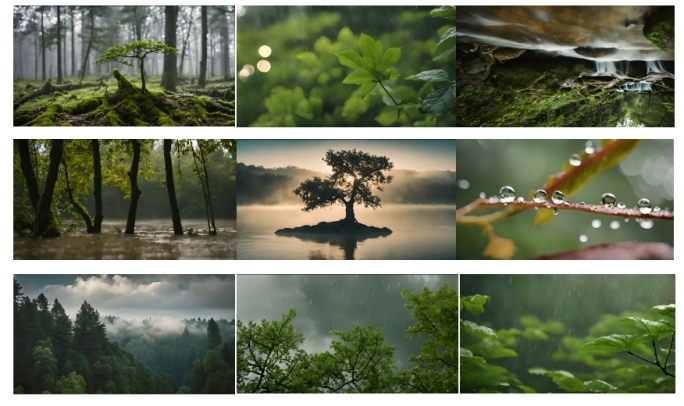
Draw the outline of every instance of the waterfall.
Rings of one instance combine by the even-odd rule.
[[[595,76],[617,76],[617,72],[616,65],[614,61],[596,61],[596,68],[597,70]]]
[[[666,71],[661,62],[662,61],[646,61],[647,67],[647,74],[656,73],[666,73]]]
[[[652,82],[640,81],[642,82],[630,82],[620,87],[617,91],[620,92],[645,92],[652,91]]]

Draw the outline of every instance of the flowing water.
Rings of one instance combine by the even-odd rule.
[[[403,205],[388,205],[376,210],[355,207],[355,213],[358,221],[369,226],[388,227],[394,232],[389,236],[373,238],[334,238],[318,236],[314,238],[303,238],[291,236],[279,236],[274,233],[278,229],[317,224],[322,221],[336,221],[344,217],[344,208],[338,207],[305,213],[301,211],[301,206],[238,206],[238,228],[240,236],[238,243],[238,259],[455,259],[456,234],[455,229],[455,206]]]
[[[171,220],[136,220],[135,235],[128,235],[117,232],[117,228],[125,231],[125,220],[102,222],[102,234],[87,234],[84,229],[65,234],[61,237],[52,239],[36,239],[14,235],[14,259],[141,259],[235,259],[237,234],[236,227],[236,220],[216,220],[217,235],[208,235],[206,220],[181,220],[184,231],[191,228],[198,232],[198,236],[174,236]]]

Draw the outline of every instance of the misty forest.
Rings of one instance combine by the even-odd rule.
[[[450,170],[424,170],[396,169],[391,156],[377,155],[356,148],[326,151],[321,158],[327,167],[326,173],[294,166],[272,168],[238,163],[238,201],[241,221],[239,225],[240,238],[238,250],[240,258],[317,259],[454,259],[455,230],[453,224],[455,192],[455,173]],[[441,146],[446,149],[454,144]]]
[[[465,6],[458,8],[456,41],[457,101],[457,126],[513,127],[517,126],[534,127],[674,127],[674,6]]]
[[[456,8],[452,6],[362,6],[237,6],[237,16],[239,20],[237,74],[239,126],[277,127],[282,126],[360,126],[407,126],[411,127],[454,126],[456,88],[454,64],[456,58],[455,29]]]
[[[457,240],[456,259],[674,259],[674,140],[607,139],[603,140],[484,140],[459,140],[457,155]]]
[[[424,276],[398,276],[368,275],[355,276],[347,275],[295,275],[275,278],[295,278],[300,286],[297,296],[290,296],[295,300],[304,297],[309,300],[300,307],[292,307],[280,317],[255,322],[240,316],[237,322],[237,378],[238,392],[259,393],[458,393],[457,345],[458,341],[457,289],[448,282],[432,289],[425,287],[415,292],[398,286],[412,279],[420,279]],[[326,292],[327,299],[307,287],[318,287]],[[242,309],[264,305],[248,300]],[[425,279],[440,279],[440,276],[428,275]],[[274,296],[274,303],[285,303],[281,295],[280,301]],[[399,299],[397,308],[387,306]],[[305,319],[300,321],[296,318],[300,311]],[[270,314],[283,308],[265,310]],[[264,313],[249,313],[254,318]],[[304,334],[294,326],[303,326]],[[244,286],[251,290],[250,282]],[[247,314],[239,309],[238,314]]]
[[[14,126],[233,126],[235,122],[235,85],[234,81],[235,41],[235,6],[14,6]]]
[[[14,259],[236,259],[236,140],[14,140]]]
[[[549,393],[675,393],[675,275],[461,275],[460,317],[461,338],[460,345],[461,393]]]
[[[52,303],[43,293],[32,299],[22,293],[22,286],[14,279],[14,393],[41,394],[198,394],[202,393],[219,394],[234,393],[234,321],[195,318],[181,321],[186,325],[181,334],[166,332],[161,322],[151,319],[144,319],[141,328],[114,316],[102,316],[85,300],[72,321],[57,297]]]

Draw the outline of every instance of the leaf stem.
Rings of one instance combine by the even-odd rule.
[[[388,95],[397,107],[399,107],[398,103],[396,101],[385,87],[380,79],[378,82]]]
[[[459,224],[472,225],[481,225],[484,223],[489,223],[509,216],[520,211],[535,208],[580,211],[626,218],[651,219],[656,219],[674,221],[674,216],[673,212],[666,210],[645,214],[636,209],[620,209],[615,207],[609,208],[599,205],[591,205],[575,203],[573,204],[557,204],[550,202],[546,202],[538,203],[530,201],[503,203],[499,199],[491,200],[484,198],[480,198],[457,210],[456,215],[456,222]],[[466,216],[466,214],[476,209],[482,209],[488,207],[498,207],[505,206],[509,209],[482,216]]]

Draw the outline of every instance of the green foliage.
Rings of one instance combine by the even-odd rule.
[[[167,45],[160,41],[148,40],[142,40],[138,41],[134,41],[128,44],[112,46],[99,56],[92,62],[93,64],[111,61],[115,61],[128,66],[133,66],[132,62],[129,61],[125,58],[144,59],[149,53],[158,53],[175,55],[179,52],[177,48],[167,46]]]
[[[561,349],[553,354],[551,364],[562,365],[563,370],[534,366],[526,369],[530,375],[550,378],[560,391],[573,393],[660,392],[670,392],[674,390],[674,323],[669,320],[653,320],[648,315],[631,312],[632,315],[623,317],[606,315],[603,321],[590,328],[590,335],[584,339],[566,335],[560,339]],[[543,322],[533,316],[524,315],[517,321],[526,327],[524,331],[514,328],[495,331],[489,327],[461,318],[461,392],[484,392],[521,391],[527,393],[537,391],[538,383],[524,383],[504,368],[488,361],[492,359],[518,356],[514,348],[522,348],[534,342],[550,341],[552,335],[561,335],[566,331],[558,321]],[[474,315],[481,315],[481,308],[463,305],[467,312]],[[476,300],[483,301],[481,294],[461,299],[462,305]],[[653,311],[674,312],[674,305],[653,307]],[[658,355],[656,341],[670,338]],[[602,335],[612,330],[619,334]],[[617,356],[624,352],[631,357]],[[521,339],[528,340],[529,344],[523,343]]]
[[[355,71],[348,75],[342,82],[346,84],[354,84],[361,85],[359,96],[363,99],[375,88],[377,84],[382,84],[382,80],[390,80],[398,78],[400,76],[399,72],[394,69],[389,69],[389,67],[399,61],[401,54],[401,48],[389,48],[383,53],[383,48],[380,40],[376,41],[371,37],[362,33],[359,40],[359,47],[362,51],[363,57],[359,56],[356,51],[351,50],[335,53],[340,64],[351,68]]]
[[[406,330],[406,337],[426,336],[419,355],[412,355],[408,360],[414,365],[397,373],[393,357],[395,347],[384,345],[382,328],[358,326],[347,332],[332,330],[331,334],[336,337],[330,344],[330,351],[310,355],[299,347],[304,341],[304,336],[293,328],[292,322],[296,315],[296,309],[291,309],[278,321],[262,320],[260,324],[251,321],[245,324],[237,320],[238,341],[237,356],[238,390],[242,392],[261,393],[321,393],[360,393],[427,392],[456,393],[458,388],[457,349],[458,338],[457,321],[457,291],[445,284],[435,293],[426,288],[420,293],[409,293],[404,289],[401,295],[409,301],[405,306],[417,322]]]

